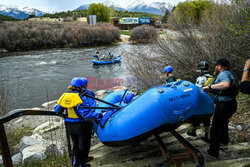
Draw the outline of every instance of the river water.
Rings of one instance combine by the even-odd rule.
[[[11,110],[19,108],[38,107],[45,102],[58,99],[62,93],[66,91],[71,79],[76,76],[85,77],[92,77],[93,81],[92,86],[92,90],[103,89],[106,83],[107,79],[111,79],[114,85],[118,85],[118,80],[121,79],[125,80],[129,75],[124,62],[107,65],[93,65],[92,62],[93,57],[92,56],[95,52],[95,48],[81,48],[77,49],[57,49],[25,52],[5,53],[0,53],[2,58],[0,58],[0,89],[8,94],[7,105],[8,103],[8,110]],[[125,51],[129,51],[132,46],[128,44],[122,44],[108,47],[100,47],[100,54],[107,54],[111,52],[115,55],[120,55]],[[94,82],[95,78],[97,82]]]

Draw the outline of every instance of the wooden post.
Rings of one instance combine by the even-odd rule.
[[[4,125],[1,121],[0,124],[0,148],[2,155],[3,159],[3,163],[5,167],[13,167],[12,161],[10,153],[9,146],[7,140],[6,134],[5,132]]]

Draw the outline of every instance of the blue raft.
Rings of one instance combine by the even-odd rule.
[[[121,61],[121,57],[119,56],[114,59],[106,61],[107,60],[98,60],[96,59],[92,60],[93,64],[98,65],[111,64],[115,63],[119,63]]]
[[[130,102],[131,92],[119,91],[108,94],[103,100],[107,101],[114,104],[122,106],[122,109],[116,111],[112,110],[107,111],[102,120],[97,126],[97,134],[101,142],[109,146],[119,146],[138,143],[139,142],[154,134],[158,134],[171,129],[172,128],[176,128],[183,122],[195,115],[209,114],[214,112],[214,104],[210,96],[209,96],[192,83],[187,81],[180,81],[169,84],[157,86],[148,90],[134,100]],[[98,107],[109,107],[109,104],[100,103]],[[99,113],[104,111],[99,109],[95,111]],[[121,99],[126,92],[125,98]]]

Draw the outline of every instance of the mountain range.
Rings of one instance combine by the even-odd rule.
[[[169,3],[163,2],[154,2],[150,3],[146,2],[143,0],[131,0],[129,3],[125,4],[123,2],[111,0],[106,0],[108,1],[103,2],[103,4],[109,7],[113,7],[115,10],[135,12],[143,12],[156,14],[160,15],[164,15],[166,10],[172,10],[173,6]],[[84,4],[86,5],[82,5],[76,9],[75,10],[89,9],[90,4]]]
[[[0,14],[9,16],[19,19],[24,19],[28,17],[30,15],[41,16],[45,14],[45,12],[43,12],[37,9],[25,7],[23,8],[18,8],[17,6],[11,7],[3,5],[0,5]]]
[[[132,0],[128,3],[126,4],[123,2],[112,0],[106,0],[103,4],[109,7],[113,7],[116,10],[124,11],[139,12],[154,13],[152,14],[164,15],[165,11],[168,10],[172,10],[173,6],[169,3],[161,2],[154,2],[150,3],[146,2],[143,0]],[[24,19],[28,17],[30,15],[41,16],[45,14],[47,12],[43,12],[37,9],[25,7],[23,8],[18,8],[17,6],[11,7],[3,5],[0,5],[0,14],[10,16],[19,19]],[[74,10],[77,10],[88,9],[90,5],[91,4],[84,4]]]

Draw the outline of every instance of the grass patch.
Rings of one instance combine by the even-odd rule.
[[[131,30],[122,30],[120,31],[122,35],[130,35],[131,34]]]
[[[13,155],[19,152],[19,147],[18,145],[21,138],[25,136],[29,136],[33,134],[32,133],[34,129],[30,127],[26,126],[24,126],[19,129],[11,130],[10,131],[6,130],[6,133],[7,139],[10,149],[11,154]]]
[[[38,167],[36,166],[43,167],[67,167],[71,166],[71,160],[68,154],[68,153],[65,152],[62,156],[54,157],[49,157],[43,160],[36,160],[29,163],[26,163],[21,166],[25,167]]]

